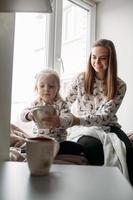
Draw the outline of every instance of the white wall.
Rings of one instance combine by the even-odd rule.
[[[5,13],[1,14],[0,12],[0,161],[3,160],[7,160],[9,156],[9,135],[10,115],[11,95],[11,88],[12,70],[13,56],[13,52],[14,24],[14,14],[9,14]]]
[[[133,131],[133,125],[132,121],[133,115],[133,104],[132,106],[133,98],[132,86],[133,82],[133,66],[132,62],[133,46],[133,38],[132,40],[133,30],[132,20],[133,18],[133,0],[104,0],[98,4],[97,11],[98,11],[97,18],[97,38],[107,38],[112,40],[115,44],[118,55],[118,59],[119,75],[126,81],[128,89],[126,95],[119,111],[119,121],[122,125],[123,129],[127,132]],[[11,90],[12,68],[12,61],[14,29],[14,14],[0,14],[0,160],[8,159],[9,139],[10,110],[11,100]]]
[[[123,130],[127,132],[127,133],[132,131],[133,132],[133,99],[133,66],[133,20],[132,22],[133,16],[133,0],[103,0],[102,2],[98,3],[97,10],[97,38],[104,38],[111,39],[114,43],[116,47],[117,54],[118,60],[118,74],[127,84],[127,92],[123,102],[118,112],[119,122],[122,126]]]

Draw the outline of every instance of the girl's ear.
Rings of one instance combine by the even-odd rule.
[[[59,90],[60,92],[60,86],[58,86],[57,95],[56,93],[56,97],[57,99],[60,95]]]

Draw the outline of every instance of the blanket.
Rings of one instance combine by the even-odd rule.
[[[90,127],[79,126],[75,126],[73,127],[68,129],[68,136],[67,140],[69,140],[77,142],[77,141],[80,137],[84,135],[88,135],[94,137],[98,139],[102,142],[103,146],[104,154],[104,165],[107,166],[114,166],[118,167],[124,176],[129,180],[128,171],[126,161],[126,148],[124,143],[119,139],[115,133],[111,133],[111,132],[106,133],[101,127],[94,126]]]
[[[10,161],[25,161],[25,154],[24,154],[21,152],[25,149],[26,143],[26,139],[31,136],[31,135],[27,133],[20,128],[14,125],[15,124],[10,124],[10,148],[9,157]]]
[[[10,161],[26,161],[26,139],[29,137],[34,136],[32,135],[27,133],[20,128],[16,126],[13,124],[11,124],[10,127],[10,148],[9,157]],[[88,163],[87,159],[85,157],[76,155],[65,155],[61,154],[63,155],[57,155],[54,161],[54,163],[59,164],[72,164],[83,165],[87,165]]]

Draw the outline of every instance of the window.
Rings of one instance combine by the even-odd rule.
[[[34,82],[35,74],[39,71],[46,67],[47,59],[47,39],[46,30],[48,22],[48,14],[30,13],[16,13],[15,30],[14,56],[13,73],[12,96],[12,105],[11,122],[14,123],[19,123],[20,121],[19,117],[20,113],[24,106],[28,105],[28,102],[31,102],[34,96],[34,90],[33,85],[34,87]]]
[[[61,58],[63,66],[63,69],[61,74],[62,84],[63,85],[62,92],[64,95],[65,88],[70,81],[73,76],[78,72],[82,71],[85,69],[88,56],[89,45],[90,41],[89,42],[90,32],[90,11],[89,9],[85,9],[67,0],[63,0],[63,13],[62,34],[62,39],[61,54]]]
[[[90,26],[95,24],[94,22],[92,23],[93,18],[92,18],[95,7],[90,6],[82,1],[80,0],[76,1],[62,0],[53,0],[53,14],[31,13],[16,13],[15,34],[14,55],[13,76],[12,89],[12,93],[11,122],[29,131],[31,127],[31,123],[22,123],[20,119],[20,113],[23,108],[28,105],[34,98],[34,78],[36,73],[41,70],[48,67],[53,67],[60,75],[62,83],[62,93],[64,96],[64,91],[71,79],[76,73],[81,71],[85,68],[91,41],[94,37],[94,27]]]

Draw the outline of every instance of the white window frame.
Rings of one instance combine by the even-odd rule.
[[[54,0],[53,3],[53,13],[51,17],[51,21],[50,34],[51,32],[50,44],[49,59],[48,66],[53,66],[53,67],[60,75],[61,71],[61,66],[63,69],[63,62],[61,56],[61,47],[62,29],[62,0]],[[68,0],[73,3],[87,10],[89,10],[91,18],[90,21],[90,30],[92,30],[88,33],[89,35],[88,44],[90,44],[90,46],[88,45],[87,53],[88,52],[89,52],[92,43],[95,39],[96,35],[96,3],[91,0],[92,1],[74,0]],[[53,56],[53,57],[50,55],[51,53]],[[53,48],[53,53],[52,51]],[[52,61],[51,59],[52,57]]]
[[[51,15],[50,23],[49,38],[49,42],[48,55],[49,53],[48,60],[48,66],[51,67],[55,68],[56,71],[60,73],[61,65],[61,42],[62,26],[61,28],[62,22],[62,14],[61,10],[62,0],[53,0],[53,12]],[[0,135],[1,145],[1,151],[0,160],[7,160],[7,156],[9,153],[9,147],[10,135],[8,131],[10,127],[10,120],[9,122],[10,116],[9,116],[11,105],[11,101],[10,103],[11,95],[11,91],[5,93],[8,94],[6,99],[10,100],[7,102],[2,101],[1,105],[4,105],[2,110],[7,110],[7,112],[3,111],[0,118],[5,120],[0,130],[1,131]],[[90,40],[90,46],[92,42],[94,39],[95,41],[95,29],[96,9],[96,4],[91,0],[86,1],[77,0],[72,0],[71,2],[75,3],[80,6],[85,6],[85,7],[90,9],[91,15],[91,25]],[[6,65],[4,73],[2,70],[2,80],[4,76],[7,81],[8,79],[8,83],[6,85],[7,92],[9,90],[12,83],[11,76],[12,71],[10,68],[10,72],[8,76],[7,75],[7,70],[9,73],[9,69],[7,69],[7,67],[12,65],[12,59],[9,64],[10,65]],[[1,87],[1,88],[5,88],[5,86],[3,82],[2,81]],[[6,37],[7,36],[5,33],[4,41],[8,41]],[[14,25],[14,14],[13,17],[12,28]],[[11,45],[9,44],[9,46],[13,46]],[[3,113],[5,114],[3,117]],[[12,29],[11,34],[13,31]],[[13,41],[12,39],[11,44]],[[9,18],[10,20],[10,15]]]

